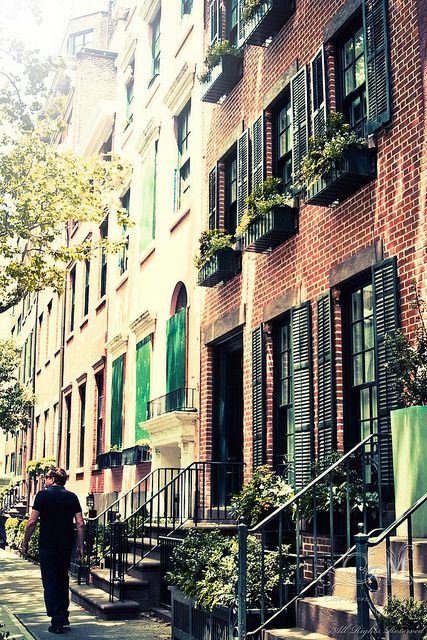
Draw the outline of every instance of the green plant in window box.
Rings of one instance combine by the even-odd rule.
[[[258,185],[255,189],[245,200],[246,208],[239,224],[236,230],[236,235],[241,237],[252,221],[261,218],[269,212],[274,206],[285,207],[291,207],[293,204],[293,196],[288,192],[284,194],[279,192],[279,188],[282,182],[280,178],[274,177],[268,177],[262,184]]]
[[[336,112],[332,112],[327,115],[324,134],[309,138],[308,150],[302,161],[299,179],[307,186],[315,182],[327,174],[334,167],[335,163],[341,160],[346,150],[353,145],[363,145],[367,143],[363,138],[359,138],[355,133],[351,131],[350,125],[345,120],[343,114]]]
[[[112,445],[109,450],[108,453],[112,453],[121,452],[121,447],[120,447],[117,445]]]
[[[265,0],[243,0],[242,4],[241,15],[243,22],[247,22],[251,20],[255,15],[260,7],[264,4]]]
[[[204,83],[208,82],[210,79],[212,69],[216,67],[220,63],[223,56],[227,55],[231,55],[235,56],[238,55],[239,51],[235,46],[231,45],[228,40],[223,40],[213,43],[208,49],[204,61],[204,68],[202,73],[198,77],[199,82]]]
[[[223,229],[211,229],[203,232],[202,233],[199,239],[199,251],[194,259],[194,263],[197,269],[201,269],[214,255],[218,251],[222,249],[233,248],[233,237]]]

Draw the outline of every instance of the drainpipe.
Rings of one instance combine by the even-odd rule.
[[[67,285],[68,283],[67,274],[67,270],[64,276],[64,286],[62,312],[61,323],[61,337],[60,352],[59,375],[58,400],[58,416],[57,435],[55,457],[57,465],[60,466],[60,459],[62,435],[63,411],[62,392],[64,381],[65,342],[66,322]],[[65,226],[66,242],[66,246],[69,247],[69,238],[68,225]]]

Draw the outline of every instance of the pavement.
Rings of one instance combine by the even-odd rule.
[[[9,631],[10,635],[9,640],[51,640],[55,636],[47,631],[50,621],[45,611],[39,566],[25,560],[11,552],[0,549],[0,621],[4,626],[0,628],[0,639],[2,632]],[[104,621],[87,612],[74,603],[70,603],[70,627],[63,635],[71,640],[161,640],[170,640],[171,634],[170,625],[141,613],[140,619],[120,621]]]

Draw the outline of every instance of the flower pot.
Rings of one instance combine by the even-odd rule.
[[[414,406],[396,410],[391,412],[391,423],[394,479],[396,517],[400,516],[427,492],[427,474],[425,468],[425,463],[427,436],[427,406]],[[427,502],[412,516],[412,537],[427,537]],[[397,536],[407,536],[407,523],[397,529]]]

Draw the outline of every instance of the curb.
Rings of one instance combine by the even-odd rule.
[[[0,605],[0,621],[4,626],[0,630],[1,631],[10,633],[10,640],[34,640],[35,636],[30,632],[26,628],[11,611],[8,607],[4,605]]]

